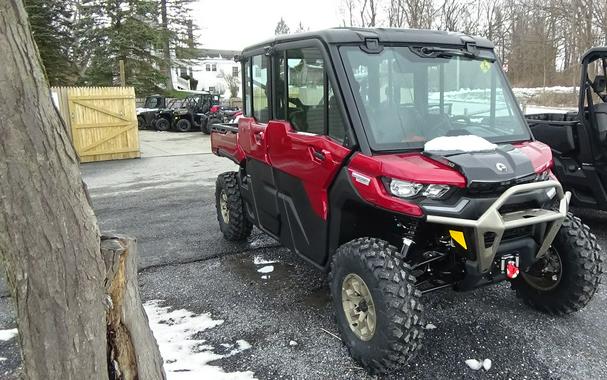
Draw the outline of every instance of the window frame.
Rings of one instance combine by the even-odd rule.
[[[284,65],[288,67],[288,50],[293,50],[309,48],[313,48],[318,50],[323,60],[324,79],[323,82],[324,89],[323,90],[325,101],[324,107],[323,134],[313,134],[319,136],[325,136],[349,148],[353,146],[354,136],[352,132],[350,119],[346,111],[345,103],[342,90],[336,78],[335,67],[334,63],[324,44],[319,39],[309,39],[279,43],[273,47],[274,53],[272,56],[272,68],[277,68],[275,60],[281,56],[284,60]],[[337,100],[337,104],[341,117],[344,129],[344,138],[342,140],[330,135],[328,130],[329,112],[328,85],[331,85],[334,95]],[[285,76],[283,92],[287,97],[288,91],[288,70],[285,66]],[[277,102],[273,102],[273,108],[272,117],[276,119]],[[288,106],[284,113],[284,120],[288,122]],[[272,88],[272,98],[277,99],[276,93],[274,88]],[[272,83],[279,78],[272,76]],[[279,70],[274,70],[278,74]]]
[[[258,124],[268,124],[270,120],[275,120],[273,103],[274,99],[274,86],[272,85],[273,79],[273,57],[267,53],[267,49],[257,49],[250,54],[247,58],[249,62],[249,78],[251,93],[250,92],[251,100],[251,108],[249,117],[253,117]],[[253,58],[258,56],[264,57],[269,60],[267,70],[266,87],[269,87],[269,91],[266,91],[268,110],[268,120],[263,122],[256,119],[255,116],[255,109],[253,91]]]

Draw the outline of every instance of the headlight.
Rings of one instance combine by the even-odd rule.
[[[422,195],[429,198],[440,198],[448,192],[450,188],[448,185],[433,184],[429,184],[423,192]]]
[[[428,198],[440,198],[448,192],[450,188],[448,185],[434,184],[425,185],[413,182],[392,179],[385,182],[390,193],[395,196],[403,198],[410,198],[415,196],[421,192],[421,195]]]
[[[407,198],[412,197],[418,194],[423,187],[423,185],[411,182],[404,181],[392,179],[390,182],[389,189],[392,194],[398,197]]]

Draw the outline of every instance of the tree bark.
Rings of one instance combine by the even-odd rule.
[[[106,268],[101,255],[98,227],[80,176],[78,160],[63,123],[52,102],[37,50],[31,35],[26,13],[21,0],[1,0],[0,5],[0,139],[0,257],[5,268],[10,290],[15,302],[24,374],[26,379],[108,379],[108,360],[104,278],[106,278]],[[140,324],[141,318],[133,326],[127,326],[133,337],[133,331],[147,327]],[[140,377],[148,380],[162,377]],[[132,306],[124,310],[134,310]]]
[[[107,235],[101,237],[101,252],[106,265],[107,271],[105,283],[107,293],[109,297],[107,306],[108,344],[108,352],[110,363],[110,377],[123,380],[150,379],[165,379],[162,363],[162,359],[154,336],[148,326],[149,322],[141,303],[137,279],[137,256],[136,243],[133,238],[116,235]]]

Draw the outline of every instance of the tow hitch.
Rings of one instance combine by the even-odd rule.
[[[500,269],[502,274],[505,274],[508,279],[514,279],[518,276],[520,271],[519,268],[519,255],[505,255],[500,258]]]

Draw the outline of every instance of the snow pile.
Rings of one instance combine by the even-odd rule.
[[[13,329],[0,330],[0,341],[7,341],[13,338],[18,334],[18,330],[15,328]]]
[[[257,268],[257,272],[266,274],[274,271],[274,266],[272,265],[267,265],[262,267],[258,269]]]
[[[470,368],[476,371],[476,370],[480,370],[482,367],[485,371],[489,371],[492,365],[492,363],[491,359],[486,359],[482,361],[481,361],[474,359],[469,359],[465,361],[465,364]]]
[[[498,146],[481,137],[474,135],[463,135],[461,136],[444,136],[435,138],[425,143],[424,147],[424,151],[429,152],[480,152],[495,151]]]
[[[164,360],[164,367],[168,380],[195,380],[204,379],[227,380],[242,380],[255,379],[252,371],[226,373],[221,367],[209,365],[209,362],[234,355],[250,348],[250,343],[240,339],[233,344],[221,344],[225,348],[231,349],[228,353],[222,355],[214,352],[214,347],[210,345],[203,339],[193,339],[195,334],[222,324],[224,320],[213,320],[208,313],[197,315],[187,310],[181,309],[169,311],[169,307],[158,306],[162,301],[156,300],[144,303],[144,307],[149,319],[150,326],[157,341],[162,356]]]
[[[579,87],[555,86],[550,87],[545,87],[523,88],[512,88],[514,95],[518,98],[525,98],[534,96],[541,93],[548,93],[571,94],[577,94]]]

